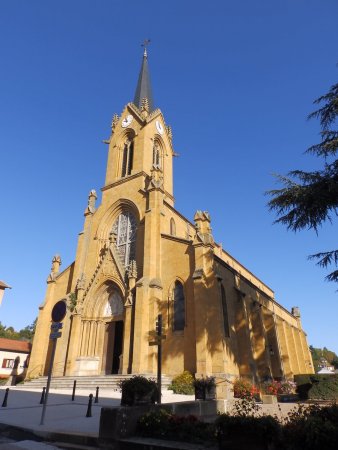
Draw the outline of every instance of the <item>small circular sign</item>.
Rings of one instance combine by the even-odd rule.
[[[65,301],[63,300],[59,301],[54,305],[54,306],[51,314],[53,323],[54,322],[61,322],[64,318],[66,314],[67,310],[67,306]]]

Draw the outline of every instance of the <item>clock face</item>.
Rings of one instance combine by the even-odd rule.
[[[158,120],[155,122],[157,130],[162,136],[164,130],[163,125]]]
[[[128,127],[131,123],[132,123],[133,119],[132,115],[129,115],[125,117],[122,122],[121,126],[124,128]]]

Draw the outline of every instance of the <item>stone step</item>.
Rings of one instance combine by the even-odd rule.
[[[72,389],[73,387],[74,380],[76,380],[76,389],[90,389],[98,386],[102,389],[108,389],[119,390],[119,384],[121,381],[132,377],[132,375],[105,375],[100,376],[62,377],[52,377],[51,382],[51,388],[56,389]],[[18,385],[18,387],[22,386],[23,388],[32,387],[30,388],[42,389],[47,383],[47,377],[45,376],[34,379],[25,381],[22,385]],[[162,378],[162,385],[165,389],[171,382],[171,378],[164,376]],[[154,378],[152,377],[146,376],[149,378]]]

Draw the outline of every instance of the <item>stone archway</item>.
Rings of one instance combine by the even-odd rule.
[[[104,374],[120,373],[122,369],[122,355],[124,332],[124,306],[123,297],[121,290],[117,284],[110,280],[103,283],[93,296],[87,299],[81,321],[81,327],[78,358],[76,358],[74,375],[87,376]]]
[[[102,351],[102,355],[101,374],[117,374],[122,372],[122,359],[123,347],[124,325],[124,307],[122,298],[117,288],[113,287],[110,290],[108,299],[103,307],[103,316],[105,323],[105,330],[104,343]]]

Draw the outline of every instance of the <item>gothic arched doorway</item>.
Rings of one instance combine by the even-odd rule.
[[[103,316],[106,324],[102,361],[102,374],[116,374],[121,373],[122,369],[123,338],[124,327],[123,316],[124,309],[122,297],[117,289],[113,288],[110,291],[106,304],[104,305]]]

